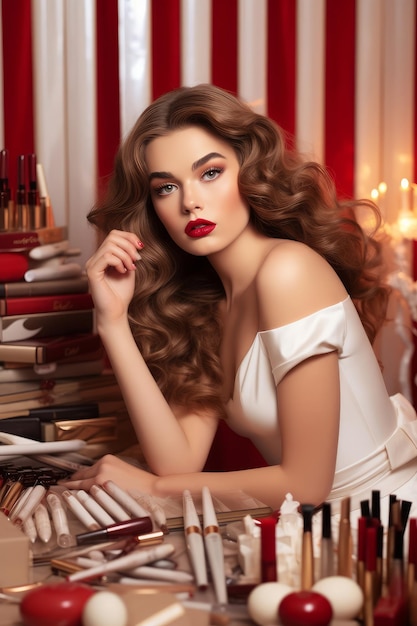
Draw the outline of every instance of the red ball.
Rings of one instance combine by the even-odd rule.
[[[46,584],[35,588],[26,593],[20,604],[20,612],[24,626],[82,626],[82,614],[84,606],[87,601],[96,591],[85,584],[73,582],[63,582],[55,584]]]
[[[283,626],[328,626],[332,620],[333,612],[332,606],[327,598],[318,592],[304,590],[291,593],[284,597],[279,606],[278,613],[279,618]]]

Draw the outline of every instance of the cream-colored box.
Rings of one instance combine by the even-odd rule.
[[[11,521],[0,511],[0,587],[4,587],[25,584],[29,581],[29,569],[30,563],[29,540],[19,528],[15,527]]]

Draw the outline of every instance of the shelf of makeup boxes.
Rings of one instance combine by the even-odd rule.
[[[45,377],[36,380],[17,383],[0,383],[0,431],[6,432],[40,441],[63,441],[73,439],[85,440],[87,444],[82,453],[94,458],[106,453],[118,453],[129,447],[136,439],[123,399],[113,373],[107,368],[103,368],[100,374],[81,378],[53,379]]]
[[[11,341],[0,341],[0,430],[38,440],[61,440],[79,438],[87,441],[85,453],[93,457],[109,452],[117,453],[129,446],[136,440],[117,382],[107,363],[101,342],[95,333],[92,302],[84,298],[84,312],[91,313],[89,325],[69,327],[66,312],[56,314],[54,323],[36,339],[23,339],[19,336]],[[73,292],[52,295],[61,302],[74,298]],[[77,293],[86,295],[87,282],[83,279],[77,288]],[[12,360],[4,361],[4,354],[13,355]],[[36,295],[37,303],[44,296]],[[45,289],[52,289],[49,283]],[[92,351],[86,351],[89,345]]]

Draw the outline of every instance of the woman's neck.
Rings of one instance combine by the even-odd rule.
[[[219,276],[224,288],[226,296],[226,302],[231,303],[249,287],[253,282],[266,255],[276,244],[276,239],[270,238],[257,232],[250,224],[237,240],[221,251],[209,256],[208,259]]]

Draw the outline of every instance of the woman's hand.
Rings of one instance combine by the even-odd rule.
[[[60,484],[65,486],[70,489],[81,489],[88,491],[94,485],[103,485],[106,481],[111,480],[124,490],[135,489],[148,494],[153,494],[153,487],[157,477],[149,472],[128,463],[112,455],[105,455],[93,465],[77,471],[70,478],[60,481]]]
[[[141,259],[139,251],[143,246],[135,234],[116,230],[112,230],[94,254],[86,263],[86,268],[96,312],[99,318],[114,321],[126,315],[128,307],[134,293],[136,262]]]

